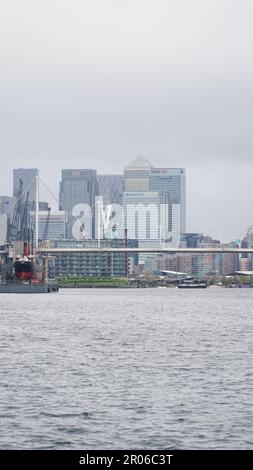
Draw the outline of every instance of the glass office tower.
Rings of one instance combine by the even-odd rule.
[[[97,181],[97,175],[96,170],[90,169],[62,169],[62,178],[60,184],[59,209],[65,211],[67,214],[67,238],[73,238],[73,225],[77,218],[73,214],[73,209],[79,204],[87,204],[91,209],[93,217],[93,223],[89,234],[83,235],[86,237],[92,238],[94,231],[95,196],[98,194]],[[80,230],[82,230],[82,224],[80,224]],[[85,234],[85,226],[83,229]]]

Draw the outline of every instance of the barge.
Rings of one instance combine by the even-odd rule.
[[[39,284],[25,283],[10,283],[0,282],[0,295],[1,293],[12,294],[33,294],[50,293],[54,293],[58,292],[59,288],[57,284],[58,283],[43,283]]]

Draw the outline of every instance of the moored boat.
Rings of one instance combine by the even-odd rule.
[[[34,272],[34,264],[32,260],[25,256],[24,257],[16,260],[14,264],[14,269],[15,275],[19,281],[25,282],[31,280],[33,276]]]
[[[178,288],[181,289],[200,289],[207,288],[207,285],[205,281],[195,280],[190,279],[190,280],[185,279],[178,284]]]

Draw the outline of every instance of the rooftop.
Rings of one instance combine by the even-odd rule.
[[[153,168],[153,167],[149,161],[145,158],[143,156],[139,155],[137,158],[130,162],[130,164],[126,167],[129,168],[145,168],[150,169],[148,168]]]

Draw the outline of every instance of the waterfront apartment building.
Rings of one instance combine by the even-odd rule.
[[[227,275],[232,274],[239,270],[240,268],[239,255],[236,253],[227,253],[229,254],[220,255],[220,259],[219,272],[220,275]],[[231,245],[222,245],[223,248],[227,247],[225,246],[232,247],[237,247],[233,244],[229,244]]]
[[[247,233],[246,238],[247,247],[249,248],[253,248],[253,225],[251,225],[248,229]],[[253,270],[253,255],[251,254],[248,255],[249,263],[249,269],[252,270]]]
[[[188,275],[192,275],[196,273],[196,254],[186,253],[188,254],[165,254],[157,255],[152,258],[146,259],[145,264],[145,270],[154,273],[158,273],[161,271],[171,271],[179,273],[185,273]]]
[[[196,254],[196,261],[195,274],[200,277],[204,277],[208,275],[219,275],[220,263],[220,254],[204,253],[206,254]],[[212,237],[208,236],[203,236],[198,239],[197,244],[197,248],[220,248],[220,241],[212,239]]]
[[[251,254],[244,253],[240,255],[239,265],[240,269],[240,271],[252,271],[253,269],[253,255]],[[253,248],[253,225],[252,225],[248,228],[247,232],[246,237],[242,240],[241,245],[242,248]]]
[[[239,256],[235,253],[227,253],[225,254],[211,253],[198,254],[194,253],[178,253],[176,254],[164,254],[156,255],[153,259],[147,259],[145,263],[145,269],[154,272],[164,271],[163,270],[180,272],[199,277],[220,276],[231,274],[238,270],[239,266]],[[181,247],[192,248],[202,247],[205,248],[220,248],[220,241],[212,239],[211,237],[196,233],[186,233],[182,235],[181,243]],[[222,247],[236,247],[236,244],[231,243],[227,245],[222,245]],[[248,266],[248,263],[244,263],[244,266]],[[248,259],[240,258],[242,259],[248,261]]]
[[[62,176],[60,184],[59,205],[59,209],[65,211],[67,215],[67,238],[72,239],[73,237],[73,227],[76,222],[80,228],[80,236],[84,238],[92,238],[94,235],[94,215],[93,217],[93,222],[91,226],[87,228],[85,225],[86,218],[84,216],[81,222],[82,214],[82,207],[76,205],[85,204],[91,207],[92,214],[94,214],[95,198],[98,193],[97,175],[96,170],[90,169],[62,169]],[[81,220],[79,225],[79,223],[77,219]]]
[[[75,240],[63,240],[50,242],[50,248],[62,248],[63,250],[64,251],[52,253],[55,260],[55,277],[77,276],[91,276],[100,277],[121,276],[125,276],[128,274],[130,267],[130,257],[125,253],[110,253],[106,252],[96,253],[80,252],[72,253],[64,250],[68,248],[97,248],[97,240],[83,240],[79,241]],[[115,239],[113,240],[101,240],[101,248],[111,247],[118,248],[125,246],[125,239]],[[128,243],[132,246],[130,242]]]

